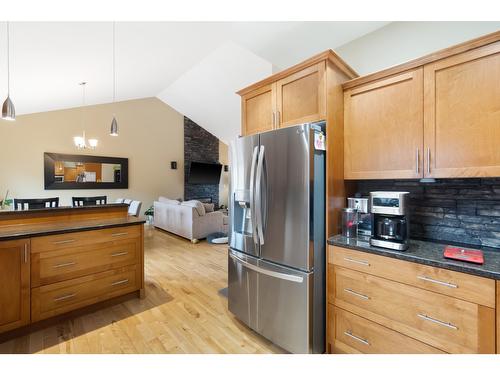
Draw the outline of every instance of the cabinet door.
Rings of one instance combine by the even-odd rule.
[[[16,240],[10,241],[0,242],[0,332],[7,331],[28,324],[30,320],[30,274],[29,251],[29,240]]]
[[[344,94],[344,179],[369,179],[418,178],[422,177],[423,120],[423,69],[418,69],[407,72],[348,90]]]
[[[276,90],[278,117],[278,127],[285,127],[303,123],[324,120],[326,117],[326,106],[325,61],[304,69],[276,82]]]
[[[275,98],[273,88],[276,84],[269,84],[253,91],[247,94],[242,97],[242,135],[244,136],[258,133],[274,129],[274,116]]]
[[[500,177],[500,41],[486,46],[435,62],[424,67],[425,113],[425,150],[426,160],[425,175],[429,177]]]

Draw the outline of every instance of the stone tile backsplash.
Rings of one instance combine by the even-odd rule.
[[[357,192],[363,196],[368,195],[370,191],[410,191],[410,214],[411,234],[412,238],[446,241],[461,243],[471,245],[479,245],[500,248],[500,178],[479,178],[477,179],[446,179],[438,180],[434,183],[423,183],[417,180],[375,180],[357,181]]]

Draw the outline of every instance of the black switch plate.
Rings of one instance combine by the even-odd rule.
[[[171,161],[171,169],[175,169],[173,170],[177,169],[177,162],[175,161]]]

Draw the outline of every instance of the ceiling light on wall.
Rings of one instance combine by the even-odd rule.
[[[98,143],[98,139],[89,139],[88,141],[88,145],[87,146],[87,142],[85,134],[85,131],[83,131],[83,135],[81,136],[77,136],[73,137],[73,140],[76,147],[80,150],[86,149],[88,148],[93,150],[97,148]],[[84,115],[83,111],[85,110],[85,92],[86,82],[82,82],[78,84],[83,87],[82,88],[82,127],[84,127]]]
[[[3,104],[2,109],[2,119],[11,121],[15,121],[15,108],[13,103],[10,97],[10,47],[9,22],[7,22],[7,84],[8,88],[7,97]]]
[[[116,69],[115,58],[116,54],[115,47],[115,22],[113,22],[112,32],[113,40],[112,44],[113,52],[112,50],[113,62],[113,104],[115,103],[116,95]],[[112,136],[118,136],[118,126],[115,114],[113,114],[113,117],[111,125],[110,134]]]

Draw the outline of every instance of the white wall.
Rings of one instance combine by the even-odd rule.
[[[480,36],[500,30],[500,22],[393,22],[371,33],[365,35],[336,49],[337,53],[355,70],[361,75],[370,73],[417,58],[430,53]]]
[[[82,108],[77,108],[19,116],[15,122],[0,120],[0,197],[9,189],[11,198],[60,197],[60,205],[71,205],[71,197],[76,195],[80,196],[107,195],[110,202],[120,197],[141,200],[143,204],[142,213],[160,195],[172,197],[182,197],[184,188],[183,125],[183,116],[155,97],[108,104],[84,107],[85,123],[82,127]],[[89,190],[44,190],[43,152],[123,157],[129,158],[129,189]],[[73,144],[73,136],[81,134],[84,126],[88,138],[95,137],[100,141],[96,151],[77,151]],[[119,137],[108,136],[113,112],[116,113],[119,126]],[[170,161],[178,161],[178,170],[170,170]]]

